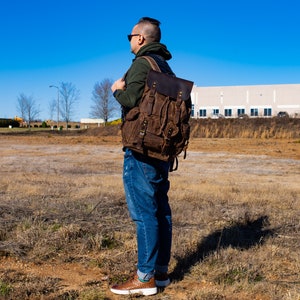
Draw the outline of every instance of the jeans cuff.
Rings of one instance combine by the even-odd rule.
[[[154,276],[154,272],[146,273],[144,273],[139,270],[137,270],[137,274],[140,279],[148,281],[149,280]]]

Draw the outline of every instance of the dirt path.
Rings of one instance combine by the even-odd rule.
[[[188,150],[204,152],[228,152],[238,154],[264,155],[281,158],[300,159],[300,139],[260,139],[246,138],[242,139],[210,138],[192,138],[190,142]],[[117,136],[53,136],[49,135],[35,136],[15,136],[1,135],[0,138],[1,144],[11,144],[13,150],[14,146],[27,145],[37,145],[46,143],[60,145],[60,144],[67,145],[80,145],[84,144],[91,145],[114,145],[120,149],[120,153],[122,148],[121,141],[121,137]]]

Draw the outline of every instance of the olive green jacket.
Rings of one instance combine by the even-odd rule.
[[[132,108],[138,104],[141,98],[143,93],[148,72],[151,68],[149,62],[145,59],[137,59],[138,57],[149,54],[156,54],[161,56],[165,60],[171,59],[171,53],[167,49],[165,45],[157,42],[153,42],[142,47],[136,55],[130,67],[125,76],[126,90],[116,90],[113,95],[125,110]]]

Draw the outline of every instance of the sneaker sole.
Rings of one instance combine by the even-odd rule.
[[[123,290],[115,289],[111,288],[110,291],[116,294],[123,295],[137,294],[141,294],[145,296],[157,294],[157,287],[153,288],[145,288],[141,289]]]

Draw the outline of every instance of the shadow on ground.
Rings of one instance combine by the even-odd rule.
[[[230,246],[234,248],[243,249],[248,249],[254,246],[263,244],[265,239],[266,238],[274,234],[274,230],[264,229],[265,226],[269,224],[267,216],[262,216],[257,219],[252,221],[247,220],[243,223],[237,223],[231,227],[226,227],[211,234],[199,242],[195,251],[189,253],[182,257],[176,257],[177,263],[173,271],[170,275],[173,281],[181,281],[193,266],[201,261],[211,253]]]

